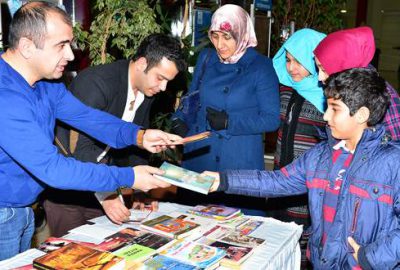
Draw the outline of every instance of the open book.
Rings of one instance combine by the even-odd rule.
[[[196,172],[185,169],[171,164],[165,161],[160,168],[165,171],[165,175],[153,175],[156,177],[171,184],[184,188],[204,194],[208,194],[209,191],[215,179],[211,177],[207,176],[203,176]]]

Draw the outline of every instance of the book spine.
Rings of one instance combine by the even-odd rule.
[[[32,264],[35,269],[44,270],[56,270],[55,268],[46,266],[47,265],[44,265],[35,261],[33,261],[33,264]]]

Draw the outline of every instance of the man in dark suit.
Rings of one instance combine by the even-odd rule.
[[[132,60],[120,60],[113,63],[88,68],[80,73],[71,83],[70,90],[80,100],[87,105],[100,110],[108,112],[126,121],[148,128],[150,109],[154,95],[166,89],[167,82],[173,79],[179,71],[183,71],[186,67],[179,41],[163,34],[154,34],[147,37],[140,45]],[[50,189],[46,192],[44,205],[50,230],[53,236],[59,237],[65,234],[72,228],[85,224],[87,220],[104,214],[103,209],[107,215],[113,222],[120,224],[129,218],[130,210],[124,205],[116,194],[102,193],[96,193],[96,198],[92,192],[72,191]],[[131,166],[147,164],[148,154],[144,151],[136,147],[125,148],[121,150],[113,149],[84,134],[79,134],[76,141],[71,140],[77,133],[66,127],[58,126],[57,137],[61,146],[60,151],[84,162],[97,162],[119,166]]]

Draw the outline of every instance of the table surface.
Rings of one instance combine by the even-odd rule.
[[[263,238],[267,241],[255,250],[255,251],[242,265],[241,269],[247,269],[251,270],[262,269],[300,269],[300,250],[298,242],[302,232],[302,227],[294,223],[285,223],[271,218],[257,217],[251,217],[252,219],[264,221],[263,229],[259,232],[255,231],[258,235],[251,234],[257,237]],[[0,269],[11,269],[25,265],[41,254],[35,249],[31,249],[10,259],[0,262]],[[174,212],[184,212],[191,207],[173,203],[161,202],[159,212],[166,214]],[[104,216],[93,220],[98,224],[105,223],[101,225],[116,232],[120,230],[124,227],[132,227],[132,225],[126,225],[120,226],[113,224]],[[217,269],[229,269],[221,266]]]

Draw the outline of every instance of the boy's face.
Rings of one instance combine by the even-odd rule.
[[[348,107],[340,100],[336,100],[332,98],[328,98],[327,102],[328,106],[326,111],[324,114],[324,119],[328,124],[332,132],[332,136],[337,139],[343,140],[347,140],[355,138],[359,135],[359,124],[356,118],[357,113],[350,117],[350,111]]]

